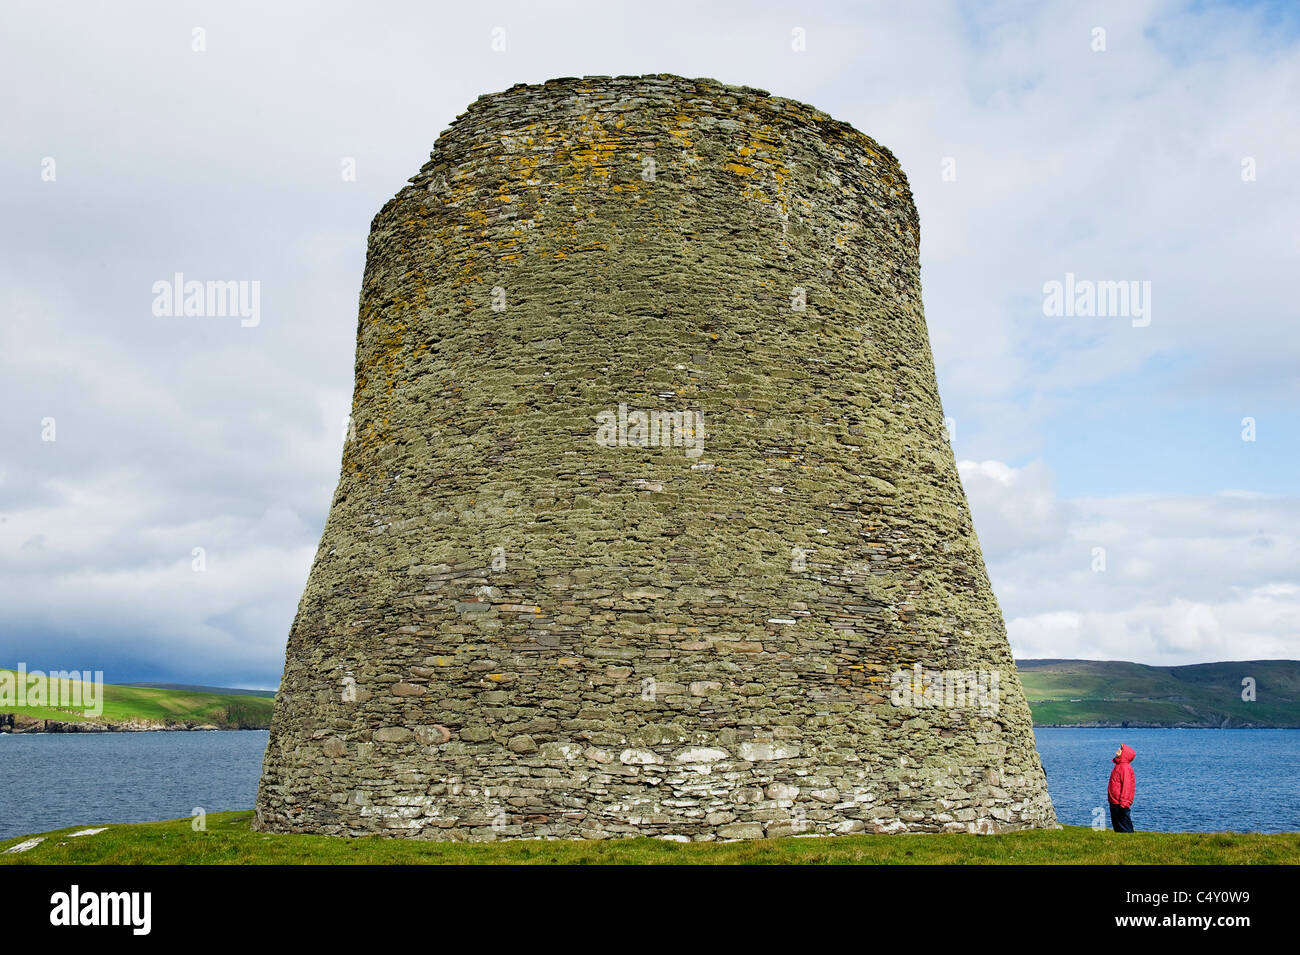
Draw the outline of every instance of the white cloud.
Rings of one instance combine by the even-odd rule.
[[[354,3],[316,3],[309,18],[296,8],[235,1],[182,8],[159,2],[121,10],[36,4],[5,8],[0,36],[0,183],[7,227],[0,231],[0,381],[0,661],[48,647],[98,648],[130,658],[143,679],[162,671],[204,682],[275,681],[287,632],[336,480],[351,381],[357,301],[370,218],[425,160],[438,133],[478,95],[562,75],[672,72],[755,86],[810,103],[881,141],[903,162],[921,214],[924,299],[943,399],[957,431],[976,522],[1018,648],[1142,659],[1297,654],[1293,573],[1298,530],[1293,500],[1244,496],[1057,499],[1053,479],[1069,474],[1060,460],[1035,461],[1052,434],[1070,434],[1125,484],[1118,434],[1203,400],[1229,421],[1259,415],[1262,450],[1294,415],[1300,348],[1291,282],[1300,191],[1300,126],[1290,121],[1300,70],[1295,30],[1266,22],[1267,11],[1141,0],[1086,5],[920,3],[716,6],[682,3],[607,8],[584,2],[469,5],[390,4],[359,14]],[[256,329],[153,318],[151,283],[174,273],[261,281],[263,323]],[[1085,278],[1151,279],[1155,288],[1152,326],[1043,318],[1041,286],[1070,270]],[[199,544],[212,548],[205,589],[195,589],[186,554]],[[1281,475],[1294,474],[1294,451],[1257,457]],[[1256,158],[1260,180],[1245,185],[1238,170],[1243,155]],[[1208,459],[1198,479],[1213,490],[1228,485]],[[1170,442],[1195,443],[1195,427],[1162,427]],[[1107,53],[1089,51],[1092,26],[1108,28]],[[1089,571],[1092,547],[1107,547],[1107,573]],[[194,25],[208,29],[207,53],[189,50]],[[40,421],[57,418],[59,441],[40,442]],[[807,29],[808,53],[790,51],[792,27]],[[490,52],[490,30],[507,29],[507,53]],[[343,156],[357,159],[357,182],[340,181]],[[39,179],[44,156],[58,160],[56,183]],[[942,182],[940,161],[955,157],[958,180]],[[1171,485],[1184,475],[1171,469],[1152,478]]]
[[[1231,659],[1300,658],[1300,546],[1300,499],[1233,492],[1201,496],[1056,499],[1048,469],[1037,461],[1019,469],[994,461],[960,462],[959,467],[992,581],[1006,619],[1013,650],[1021,658],[1052,657],[1131,660],[1150,664],[1171,665]],[[1104,564],[1097,563],[1097,547],[1103,550]]]

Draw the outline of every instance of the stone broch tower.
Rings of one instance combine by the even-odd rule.
[[[922,311],[918,219],[904,174],[887,148],[813,108],[751,88],[662,75],[555,80],[480,98],[437,140],[430,160],[373,220],[360,303],[352,423],[337,491],[291,634],[256,807],[261,831],[399,835],[427,839],[663,837],[687,840],[865,832],[995,831],[1056,825],[1029,717],[947,438]]]

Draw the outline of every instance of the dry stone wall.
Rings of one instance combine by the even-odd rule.
[[[887,148],[813,108],[754,89],[661,75],[559,79],[480,98],[438,139],[429,162],[373,219],[360,306],[352,429],[323,537],[290,636],[257,805],[258,829],[447,839],[656,837],[697,840],[863,832],[994,831],[1055,824],[1025,702],[946,435],[921,305],[918,219],[904,174]]]

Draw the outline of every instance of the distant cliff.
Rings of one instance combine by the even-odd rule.
[[[1261,727],[1300,728],[1300,660],[1272,660],[1207,663],[1173,667],[1160,667],[1120,661],[1033,659],[1015,661],[1036,726],[1236,728]],[[1254,700],[1242,699],[1253,686]]]

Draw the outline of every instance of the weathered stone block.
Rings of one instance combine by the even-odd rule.
[[[1055,824],[1023,697],[945,430],[921,304],[918,215],[896,157],[862,133],[806,105],[709,80],[656,75],[555,80],[480,98],[435,142],[430,159],[373,219],[361,289],[352,413],[336,494],[291,632],[257,803],[259,829],[441,839],[675,837],[703,840],[866,831],[992,831]],[[957,694],[950,673],[999,678],[994,703]]]

